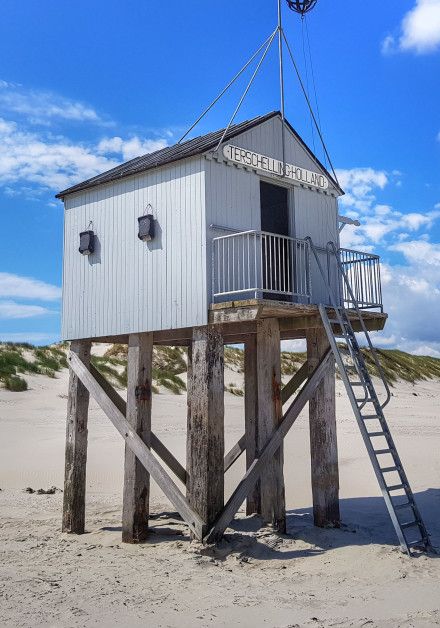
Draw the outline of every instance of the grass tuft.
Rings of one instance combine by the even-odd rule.
[[[3,381],[6,389],[15,392],[22,392],[28,390],[28,385],[26,381],[22,377],[15,375],[11,375],[6,377]]]

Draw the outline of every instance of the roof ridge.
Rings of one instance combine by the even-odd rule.
[[[259,125],[276,116],[282,116],[279,110],[272,111],[218,130],[194,137],[182,143],[177,143],[137,157],[116,166],[104,172],[72,186],[58,193],[55,197],[63,199],[66,195],[92,188],[96,186],[125,178],[158,167],[198,155],[215,148],[220,140],[226,141]],[[327,174],[334,186],[342,192],[340,187],[290,124],[286,119],[285,122],[288,127],[321,169]]]

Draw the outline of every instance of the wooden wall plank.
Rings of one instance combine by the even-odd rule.
[[[88,419],[89,393],[73,370],[70,370],[68,397],[68,406],[66,428],[65,461],[65,477],[64,482],[62,530],[66,532],[80,534],[84,533],[85,516],[86,471],[87,453]],[[85,365],[89,365],[90,359],[91,341],[72,341],[71,346],[71,352],[76,355]]]
[[[339,526],[340,522],[339,499],[339,478],[335,398],[335,365],[333,359],[328,364],[325,374],[321,382],[310,401],[309,410],[311,453],[311,467],[314,520],[316,526]],[[314,329],[307,332],[307,352],[309,369],[311,373],[330,347],[324,329]]]

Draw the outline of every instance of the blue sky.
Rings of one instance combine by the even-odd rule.
[[[45,343],[59,338],[63,209],[54,196],[59,189],[105,170],[122,161],[177,141],[180,135],[276,26],[276,0],[209,3],[199,1],[158,3],[144,0],[78,0],[74,2],[46,0],[2,0],[0,11],[0,338]],[[285,30],[312,92],[310,61],[304,64],[303,39],[308,28],[322,127],[334,163],[347,193],[341,204],[341,212],[360,219],[362,227],[344,229],[344,245],[378,252],[384,259],[384,300],[392,318],[376,343],[440,356],[440,10],[440,0],[414,0],[354,2],[349,0],[320,1],[304,26],[298,16],[284,10]],[[279,107],[275,47],[238,117],[244,119]],[[306,141],[323,156],[311,129],[304,102],[286,59],[287,116]],[[200,133],[225,126],[244,86],[243,81],[198,127]]]

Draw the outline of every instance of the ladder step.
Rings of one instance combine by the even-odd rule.
[[[405,489],[405,486],[402,484],[398,484],[400,485],[387,486],[386,488],[388,492],[404,489]]]
[[[401,503],[403,504],[394,505],[394,510],[401,510],[405,508],[412,507],[412,503],[408,501],[409,502]]]
[[[382,473],[386,473],[391,472],[398,471],[398,468],[395,466],[390,467],[382,468],[380,469]]]
[[[361,419],[366,420],[378,419],[381,418],[377,415],[366,415],[361,417],[363,418]]]
[[[423,545],[426,547],[429,541],[427,537],[423,537],[415,541],[407,542],[408,547],[411,547]]]
[[[371,439],[371,437],[385,436],[385,433],[383,432],[371,432],[373,433],[368,433],[368,435]]]
[[[376,450],[373,452],[377,455],[387,454],[391,454],[393,452],[389,449],[379,449],[381,450]]]
[[[366,385],[362,382],[350,382],[350,384],[352,387],[355,386],[364,386]]]
[[[419,526],[419,522],[416,520],[410,522],[406,522],[402,524],[400,524],[400,527],[403,529],[407,529],[415,526]]]

